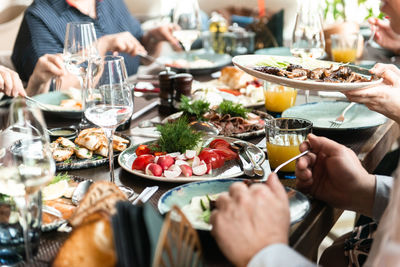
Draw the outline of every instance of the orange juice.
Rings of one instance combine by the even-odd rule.
[[[277,112],[280,113],[287,109],[291,107],[295,104],[297,94],[297,90],[292,88],[285,87],[280,85],[273,85],[269,84],[265,90],[264,88],[265,106],[267,111]]]
[[[266,145],[268,154],[268,158],[271,169],[274,169],[286,161],[299,154],[300,154],[299,147],[300,143],[305,139],[300,135],[278,135],[274,139],[267,141]],[[295,160],[280,169],[281,171],[286,172],[295,172]]]
[[[335,48],[331,50],[333,60],[337,62],[345,62],[343,63],[353,62],[356,60],[357,50],[352,48]]]

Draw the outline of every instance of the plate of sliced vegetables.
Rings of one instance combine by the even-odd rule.
[[[202,136],[201,133],[194,132],[188,125],[186,119],[183,117],[174,122],[157,127],[161,134],[159,139],[155,141],[151,141],[141,145],[133,146],[122,152],[118,158],[118,162],[123,169],[135,175],[145,178],[159,181],[184,183],[189,182],[216,179],[237,177],[244,174],[237,160],[238,155],[235,151],[231,149],[230,144],[238,139],[228,137],[214,136]],[[265,156],[262,150],[248,142],[249,151],[255,161],[260,164],[265,160]]]

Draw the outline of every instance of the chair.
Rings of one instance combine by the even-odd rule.
[[[153,267],[163,266],[161,267],[197,266],[202,266],[202,251],[200,241],[196,230],[193,228],[188,220],[182,212],[176,205],[171,210],[167,215],[160,233],[159,239],[154,256]]]

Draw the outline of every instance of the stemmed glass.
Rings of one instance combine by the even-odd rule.
[[[2,150],[0,161],[0,187],[4,190],[8,188],[5,193],[11,197],[18,208],[20,214],[19,219],[23,232],[25,255],[28,264],[32,259],[31,241],[38,245],[40,232],[41,212],[41,206],[40,189],[49,182],[53,178],[55,171],[55,164],[50,149],[49,138],[46,131],[46,127],[40,110],[27,105],[24,99],[16,98],[10,108],[9,127],[0,134],[0,146]]]
[[[200,34],[201,22],[200,16],[199,7],[197,0],[178,0],[174,9],[173,16],[173,22],[180,27],[173,31],[173,35],[182,45],[185,51],[186,57],[187,62],[189,62],[189,52],[193,43],[198,38]],[[187,72],[189,72],[189,65],[187,65]]]
[[[81,85],[82,105],[82,109],[85,110],[84,96],[88,80],[96,73],[88,73],[88,69],[89,61],[97,61],[100,57],[97,47],[97,41],[96,34],[93,23],[87,22],[71,22],[67,24],[64,46],[63,57],[66,69],[72,74],[77,77]],[[83,112],[79,128],[82,129],[87,127],[88,123]],[[96,72],[97,68],[92,67],[92,72]]]
[[[321,15],[319,1],[307,0],[299,0],[298,3],[299,8],[297,12],[295,25],[290,45],[290,50],[293,56],[304,58],[321,58],[325,53],[325,43],[322,25],[322,17]],[[306,90],[306,102],[308,103],[309,94],[309,90]]]
[[[127,73],[123,57],[119,56],[104,56],[101,60],[99,65],[93,66],[98,69],[93,77],[89,82],[86,97],[86,104],[85,115],[87,119],[96,125],[102,128],[108,140],[108,152],[110,172],[110,181],[115,183],[114,172],[113,147],[113,135],[117,127],[127,121],[131,117],[133,110],[133,100],[130,86],[127,83]],[[124,186],[118,186],[128,195],[133,195],[133,190]],[[93,64],[88,68],[90,69]]]

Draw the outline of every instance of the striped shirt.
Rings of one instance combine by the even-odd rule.
[[[69,22],[93,22],[96,32],[98,38],[105,35],[128,31],[139,40],[142,38],[143,34],[139,21],[132,17],[127,8],[123,0],[104,0],[96,2],[97,18],[95,19],[83,14],[77,9],[71,6],[64,0],[34,0],[33,4],[26,10],[14,47],[12,56],[12,60],[17,71],[23,81],[27,81],[32,73],[38,59],[45,54],[50,54],[63,53],[66,25]],[[138,57],[133,57],[127,54],[121,53],[124,56],[127,69],[129,75],[135,74],[140,63]]]

